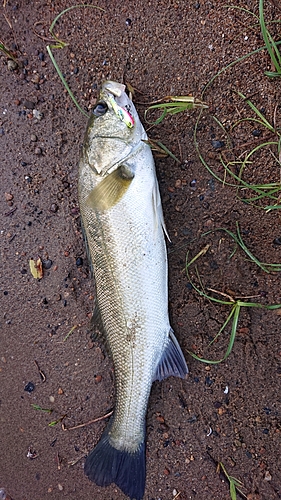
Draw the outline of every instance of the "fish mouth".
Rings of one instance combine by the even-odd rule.
[[[109,139],[116,140],[116,139],[122,142],[124,142],[124,138],[119,136],[114,136],[100,135],[96,135],[95,134],[94,139]]]
[[[119,97],[120,98],[125,91],[126,87],[125,85],[117,82],[111,81],[110,80],[105,82],[104,83],[102,86],[102,92],[103,90],[107,91],[113,95],[118,98]]]
[[[117,117],[130,129],[131,129],[135,126],[135,122],[131,108],[132,103],[125,92],[126,86],[117,82],[108,81],[103,84],[100,94],[100,100],[104,99],[111,108]]]

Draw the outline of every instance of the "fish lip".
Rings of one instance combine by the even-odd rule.
[[[99,135],[95,135],[93,139],[98,139],[102,138],[115,140],[116,139],[121,141],[124,142],[124,138],[119,136],[115,136]]]
[[[123,84],[122,84],[108,80],[109,81],[105,81],[102,86],[101,93],[105,91],[115,96],[116,97],[121,97],[122,93],[125,92],[126,86]]]

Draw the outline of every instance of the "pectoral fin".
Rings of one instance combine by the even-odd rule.
[[[152,200],[154,212],[155,224],[155,228],[156,230],[159,224],[161,225],[166,236],[169,241],[171,241],[168,234],[165,224],[163,214],[161,200],[157,180],[155,180],[155,183],[152,194]]]
[[[134,176],[128,169],[126,166],[122,165],[108,175],[101,181],[97,185],[90,193],[87,198],[86,203],[92,208],[96,210],[107,210],[113,207],[117,203],[119,202],[126,192],[132,181]]]

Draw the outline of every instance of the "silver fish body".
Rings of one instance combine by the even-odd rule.
[[[115,482],[129,497],[139,500],[143,497],[145,485],[145,417],[152,382],[173,375],[184,378],[188,371],[184,357],[171,329],[168,312],[167,273],[167,261],[162,210],[154,163],[150,148],[144,141],[147,137],[133,104],[126,94],[124,86],[115,82],[105,82],[102,87],[98,103],[95,107],[87,129],[84,148],[79,167],[79,198],[81,215],[92,262],[96,286],[96,308],[94,314],[101,326],[114,363],[116,392],[116,404],[114,414],[97,445],[86,459],[85,472],[91,480],[102,486]]]

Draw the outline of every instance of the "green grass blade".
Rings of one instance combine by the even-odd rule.
[[[248,53],[234,61],[233,61],[229,64],[221,69],[219,72],[214,75],[206,85],[203,90],[201,97],[203,99],[204,95],[209,87],[210,87],[216,78],[217,78],[223,73],[237,64],[244,61],[245,60],[253,55],[255,55],[264,50],[268,47],[264,46]],[[279,41],[274,44],[277,46],[281,45],[281,41]]]
[[[238,90],[238,94],[250,107],[257,115],[261,120],[265,127],[267,128],[274,133],[275,133],[275,130],[273,126],[268,122],[264,116],[249,99],[240,92]]]
[[[64,47],[68,44],[64,42],[60,40],[59,40],[53,32],[55,26],[57,22],[60,18],[62,16],[69,11],[80,8],[92,8],[100,10],[104,12],[106,10],[100,7],[89,4],[76,4],[78,5],[71,6],[65,9],[58,14],[53,21],[50,26],[49,30],[54,39],[58,42],[59,45],[51,48],[62,48]]]
[[[210,347],[217,339],[222,332],[224,330],[231,319],[235,312],[236,305],[233,306],[230,313],[225,321],[219,331],[214,338],[209,344]]]
[[[273,210],[275,210],[279,209],[277,210],[281,209],[281,205],[268,205],[270,206],[266,206],[265,209],[268,213],[269,211]]]
[[[7,57],[11,59],[17,63],[18,63],[17,59],[14,57],[12,53],[8,50],[4,44],[5,43],[0,42],[0,51],[2,51]]]
[[[56,44],[46,46],[48,53],[53,64],[63,84],[75,105],[80,111],[83,115],[89,118],[89,115],[81,108],[73,94],[62,73],[56,61],[51,49],[59,48],[63,48],[68,44],[57,37],[53,32],[55,26],[60,17],[71,10],[81,8],[92,8],[100,10],[104,12],[106,11],[103,8],[89,4],[80,4],[72,6],[65,9],[58,14],[53,21],[50,26],[49,30],[52,36],[56,42]]]
[[[70,96],[74,103],[83,115],[89,118],[89,115],[81,108],[73,94],[64,77],[52,53],[50,46],[48,46],[50,45],[46,46],[48,53],[53,64],[63,84]]]
[[[276,44],[272,39],[266,27],[264,18],[263,1],[264,0],[259,0],[259,13],[260,25],[263,38],[267,49],[273,64],[275,68],[277,73],[273,76],[281,76],[281,67],[275,54],[279,52]]]
[[[235,305],[234,309],[233,320],[230,338],[229,344],[227,350],[223,359],[224,360],[229,356],[232,350],[236,336],[237,329],[240,312],[241,307],[239,302],[238,301]]]
[[[231,500],[237,500],[236,489],[235,483],[231,480],[230,481],[230,492]]]
[[[169,156],[174,159],[177,163],[181,163],[179,159],[162,143],[163,142],[157,141],[157,143],[164,152]]]
[[[162,99],[168,99],[173,102],[164,102],[157,104],[152,105],[148,107],[145,111],[144,116],[146,123],[153,125],[159,125],[163,121],[167,114],[174,115],[178,113],[183,112],[189,109],[200,108],[207,108],[206,104],[199,100],[197,100],[192,96],[168,96]],[[150,122],[147,118],[147,114],[152,110],[163,110],[162,114],[154,121]]]

